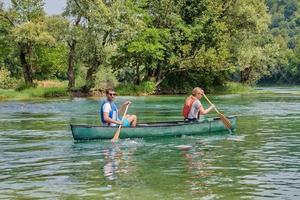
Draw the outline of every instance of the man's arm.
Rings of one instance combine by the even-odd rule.
[[[117,121],[112,119],[112,118],[109,117],[109,113],[105,112],[103,113],[104,121],[107,123],[112,123],[121,125],[123,123],[121,121]]]
[[[119,115],[122,115],[120,114],[124,113],[125,110],[128,104],[129,105],[132,103],[129,101],[125,101],[120,107],[118,110]]]

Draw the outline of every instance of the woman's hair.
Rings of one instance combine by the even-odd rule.
[[[192,95],[194,96],[199,92],[204,92],[202,88],[198,87],[195,87],[192,91]]]

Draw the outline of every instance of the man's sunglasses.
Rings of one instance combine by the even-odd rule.
[[[109,93],[110,96],[116,96],[116,93]]]

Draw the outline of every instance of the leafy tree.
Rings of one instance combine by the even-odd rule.
[[[238,0],[236,2],[228,7],[228,18],[226,19],[231,33],[230,49],[231,55],[230,59],[235,67],[235,71],[239,74],[239,81],[245,84],[254,84],[264,76],[270,74],[273,69],[274,61],[278,51],[278,45],[275,44],[271,36],[268,32],[268,26],[270,22],[270,16],[267,12],[267,8],[264,3],[258,0],[252,1],[248,0],[244,1]]]
[[[207,62],[210,62],[211,67],[220,67],[220,63],[224,61],[224,56],[226,57],[225,43],[221,41],[221,36],[224,31],[224,27],[221,22],[217,20],[217,12],[209,13],[218,7],[209,1],[166,1],[143,1],[144,3],[138,4],[139,8],[144,9],[143,14],[147,27],[140,29],[140,33],[136,34],[136,37],[126,43],[121,44],[117,56],[119,60],[124,60],[129,57],[124,67],[128,68],[131,67],[135,68],[134,82],[139,83],[142,76],[144,81],[151,80],[158,85],[171,73],[192,69],[197,69],[200,71],[206,67]],[[122,62],[117,62],[119,68]]]
[[[68,17],[72,17],[71,23],[69,23],[68,27],[65,29],[69,31],[64,35],[65,37],[64,39],[67,43],[69,48],[68,57],[68,67],[67,74],[69,83],[68,84],[68,89],[70,90],[74,88],[75,86],[75,67],[76,61],[79,61],[77,53],[77,49],[76,49],[78,42],[82,36],[81,26],[80,23],[81,23],[83,19],[84,13],[80,6],[79,1],[68,0],[66,9],[63,15]]]
[[[12,28],[12,24],[14,24],[10,21],[10,17],[8,15],[7,11],[4,10],[3,4],[4,3],[0,2],[0,68],[5,68],[9,70],[11,75],[13,76],[17,76],[21,74],[21,68],[16,60],[15,58],[14,60],[15,55],[14,46],[10,41],[10,29]]]
[[[273,36],[275,41],[280,47],[279,51],[279,55],[276,61],[275,69],[272,75],[268,78],[264,78],[263,81],[285,83],[293,84],[300,83],[299,79],[300,75],[300,56],[299,52],[300,28],[300,2],[297,0],[289,0],[285,1],[277,0],[266,0],[266,3],[269,8],[269,11],[272,16],[272,21],[270,26],[270,30]]]
[[[55,42],[54,38],[46,31],[45,20],[43,9],[44,2],[41,0],[32,0],[28,1],[16,0],[11,0],[12,7],[8,12],[2,11],[1,16],[11,24],[8,30],[6,30],[10,32],[10,41],[16,45],[18,51],[20,63],[22,67],[25,83],[29,85],[33,85],[33,72],[36,59],[34,56],[35,48],[42,46],[48,46],[54,44]]]

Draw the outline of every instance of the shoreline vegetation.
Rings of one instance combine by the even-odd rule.
[[[66,97],[100,97],[105,96],[105,89],[96,89],[92,90],[88,93],[85,93],[79,90],[68,91],[67,86],[65,82],[53,81],[42,81],[37,83],[35,87],[26,88],[6,89],[0,89],[0,101],[15,100],[47,99],[59,98]],[[159,89],[149,83],[147,83],[140,86],[130,85],[120,85],[115,88],[119,96],[136,96],[159,95],[180,95],[189,94],[190,88],[185,91],[180,91],[166,92]],[[272,93],[272,91],[266,90],[257,90],[253,87],[247,85],[243,85],[239,83],[232,82],[228,82],[223,86],[219,86],[207,89],[205,89],[207,94],[245,94],[268,93]],[[270,85],[271,88],[274,85]]]
[[[196,1],[164,1],[150,0],[106,1],[98,0],[92,1],[84,0],[80,1],[68,0],[61,14],[50,16],[45,13],[45,0],[13,0],[9,7],[0,2],[0,86],[0,99],[22,99],[77,96],[102,96],[105,88],[115,88],[119,95],[189,94],[192,89],[197,86],[203,87],[207,94],[266,92],[267,89],[255,90],[255,85],[266,84],[300,85],[300,0],[284,1],[280,0]]]

